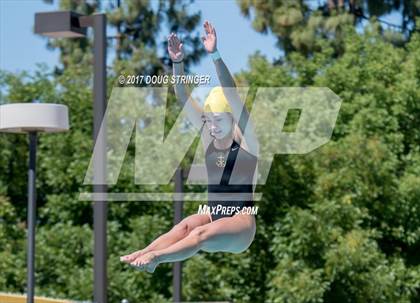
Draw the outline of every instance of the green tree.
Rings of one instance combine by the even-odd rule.
[[[92,192],[91,186],[84,186],[83,181],[93,149],[92,138],[92,104],[91,37],[80,39],[49,40],[49,46],[60,48],[62,67],[53,72],[42,66],[32,75],[27,73],[15,74],[0,72],[2,92],[0,103],[29,102],[36,99],[45,102],[62,103],[69,107],[71,131],[63,134],[49,135],[40,134],[39,141],[37,171],[37,203],[38,209],[37,236],[37,294],[78,299],[90,299],[92,295],[92,203],[79,201],[79,192]],[[117,8],[105,8],[112,28],[117,22],[120,26],[121,42],[118,54],[113,64],[114,72],[153,74],[166,73],[167,57],[158,57],[158,48],[166,49],[166,42],[160,43],[156,36],[165,29],[191,31],[198,23],[200,14],[189,16],[186,11],[186,1],[160,1],[157,8],[152,8],[152,2],[128,2]],[[168,274],[170,267],[165,265],[153,278],[145,274],[136,275],[131,268],[120,263],[118,256],[146,245],[158,235],[169,229],[172,221],[172,204],[167,202],[157,203],[110,203],[108,215],[110,241],[127,234],[129,240],[110,245],[110,277],[116,271],[122,273],[120,277],[130,277],[131,283],[125,286],[125,290],[120,287],[126,280],[119,278],[110,281],[111,289],[109,293],[110,301],[119,301],[123,293],[131,302],[139,298],[132,288],[144,279],[151,278],[149,284],[144,283],[143,301],[163,301],[164,297],[170,297],[169,287],[171,280]],[[12,220],[6,217],[1,223],[6,230],[9,225],[18,223],[24,232],[26,217],[27,137],[22,135],[0,134],[1,149],[0,156],[0,194],[10,200],[10,208],[14,211],[16,218]],[[25,292],[25,257],[26,237],[24,233],[5,233],[4,244],[14,243],[11,250],[6,246],[0,247],[4,278],[0,286],[1,290]],[[131,141],[118,184],[109,190],[117,192],[137,192],[142,191],[133,182],[133,166],[136,146]],[[61,1],[60,9],[71,9],[84,14],[90,14],[100,9],[100,1]],[[185,45],[196,49],[186,60],[187,65],[197,61],[200,56],[197,37],[186,37]],[[115,85],[112,71],[108,79],[108,96]],[[177,114],[172,113],[168,120],[173,121]],[[51,269],[51,262],[62,265]],[[172,184],[162,190],[171,190]],[[162,216],[147,218],[158,213]],[[145,223],[132,223],[133,219]],[[142,233],[145,238],[139,242]],[[163,21],[168,17],[172,21]],[[70,275],[68,268],[73,268]]]
[[[272,33],[277,37],[279,47],[287,54],[293,51],[298,51],[308,56],[314,52],[319,51],[327,44],[333,46],[335,55],[343,54],[343,28],[347,25],[357,26],[371,17],[379,18],[387,14],[401,11],[401,24],[394,24],[384,21],[383,26],[384,36],[394,43],[402,44],[407,41],[416,29],[415,16],[418,16],[420,9],[420,3],[416,1],[384,1],[380,2],[369,0],[338,0],[318,1],[318,5],[311,1],[288,1],[276,0],[270,1],[248,0],[236,0],[243,15],[251,19],[253,28],[257,31],[265,34]]]
[[[353,26],[342,26],[341,56],[335,58],[336,46],[320,39],[323,47],[309,56],[295,51],[288,52],[281,64],[270,62],[258,53],[249,59],[249,69],[236,75],[237,84],[251,87],[254,92],[258,87],[299,86],[330,87],[343,101],[331,141],[307,155],[276,155],[266,184],[257,187],[263,194],[257,219],[257,235],[250,249],[239,255],[223,253],[202,253],[184,262],[184,300],[226,300],[240,302],[420,302],[420,265],[418,253],[420,245],[420,220],[418,214],[420,206],[420,133],[417,128],[420,123],[420,34],[413,32],[409,42],[401,49],[385,39],[379,26],[373,22],[363,33],[357,33]],[[91,71],[89,65],[69,64],[59,75],[41,66],[34,75],[0,72],[0,86],[4,92],[1,96],[0,104],[37,99],[65,104],[69,107],[72,130],[65,134],[39,135],[38,167],[37,282],[37,294],[84,300],[92,297],[92,203],[78,201],[78,193],[91,190],[83,181],[92,151],[91,133],[92,119]],[[108,263],[110,303],[126,298],[133,302],[165,302],[171,299],[171,264],[161,264],[153,275],[135,271],[119,262],[118,256],[144,246],[172,225],[172,205],[168,203],[109,203],[108,230],[109,254]],[[23,292],[25,287],[25,250],[27,138],[21,135],[0,134],[0,290]],[[109,190],[117,192],[137,192],[141,190],[133,184],[134,145],[131,141],[118,183]],[[196,212],[198,203],[185,203],[185,216]],[[291,129],[300,117],[296,113],[290,121]],[[175,112],[167,121],[168,128],[173,121]],[[112,76],[109,80],[109,89],[113,87]],[[252,94],[246,104],[252,105]],[[170,191],[171,184],[161,190]],[[126,60],[121,50],[121,61]]]
[[[188,33],[183,41],[184,45],[188,50],[188,54],[185,58],[184,63],[187,68],[192,64],[198,62],[205,52],[201,45],[201,41],[198,33],[192,35],[200,20],[200,13],[189,14],[187,7],[193,1],[176,0],[166,1],[162,0],[154,1],[101,1],[97,0],[91,1],[80,1],[62,0],[58,1],[60,10],[69,10],[86,15],[90,15],[96,12],[103,12],[107,14],[108,24],[107,28],[108,34],[108,45],[109,50],[115,49],[115,59],[112,66],[113,74],[118,75],[122,73],[127,74],[158,75],[167,72],[170,60],[165,50],[160,57],[158,49],[166,49],[167,42],[164,38],[162,42],[157,38],[164,30]],[[88,37],[75,39],[49,39],[47,45],[51,49],[59,49],[62,68],[56,67],[56,73],[62,73],[62,70],[73,64],[92,65],[93,56],[91,51],[93,47],[92,33],[89,32]],[[54,0],[43,0],[48,3],[54,3]]]
[[[270,269],[266,282],[269,287],[264,300],[278,302],[413,302],[419,301],[420,273],[419,259],[417,253],[420,241],[420,221],[417,214],[420,206],[419,135],[416,126],[419,122],[420,115],[419,96],[419,56],[420,36],[415,33],[405,49],[398,48],[384,40],[377,26],[371,26],[362,34],[357,34],[351,27],[346,29],[343,43],[344,53],[338,60],[330,56],[332,49],[328,48],[317,53],[310,59],[296,52],[289,55],[283,65],[272,65],[262,56],[256,55],[251,58],[249,70],[238,75],[238,82],[244,85],[257,86],[306,86],[329,87],[343,99],[332,141],[307,155],[290,155],[278,157],[271,170],[261,205],[270,206],[269,211],[260,213],[259,220],[272,223],[267,227],[269,251],[276,264]]]

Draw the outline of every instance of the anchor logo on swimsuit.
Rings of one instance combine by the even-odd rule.
[[[219,167],[225,167],[226,163],[226,161],[223,154],[221,152],[217,158],[218,160],[216,161],[216,165]]]

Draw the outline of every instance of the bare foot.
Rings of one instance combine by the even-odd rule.
[[[123,256],[120,257],[120,261],[127,263],[129,263],[133,261],[137,258],[144,254],[145,254],[144,250],[140,250],[133,253]]]
[[[150,273],[154,273],[155,269],[159,263],[159,259],[157,255],[153,252],[149,252],[142,255],[137,258],[132,262],[130,264],[137,267],[140,270],[145,270]]]

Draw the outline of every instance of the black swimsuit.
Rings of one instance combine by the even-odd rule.
[[[230,217],[234,215],[240,210],[245,207],[253,206],[253,179],[257,162],[257,157],[247,152],[234,140],[229,149],[221,150],[214,148],[214,141],[211,142],[206,152],[206,166],[208,177],[208,205],[210,208],[212,220],[216,220],[225,217]],[[224,154],[224,160],[220,156]],[[211,210],[218,208],[216,212]]]

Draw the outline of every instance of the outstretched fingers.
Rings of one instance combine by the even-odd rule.
[[[213,26],[210,22],[206,20],[203,25],[203,26],[205,30],[206,34],[216,34],[215,28]]]
[[[215,36],[216,36],[216,31],[214,27],[210,24],[209,23],[211,33]]]
[[[168,37],[168,45],[171,49],[173,46],[173,33],[171,33]]]
[[[171,33],[168,37],[168,44],[171,49],[175,51],[178,51],[182,46],[182,44],[178,37],[177,37],[175,33]]]
[[[209,28],[207,23],[206,22],[208,21],[206,21],[203,26],[204,26],[205,32],[205,34],[201,36],[202,42],[205,42],[207,40],[208,36],[210,33]]]
[[[210,34],[210,23],[206,20],[203,25],[203,26],[205,30],[206,34]]]
[[[175,35],[174,34],[174,39],[173,37],[175,47],[178,49],[180,44],[180,42],[179,38]]]

